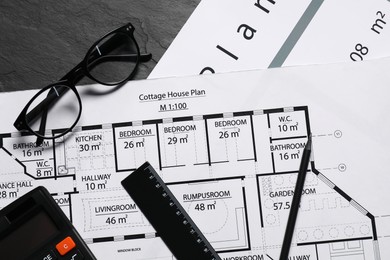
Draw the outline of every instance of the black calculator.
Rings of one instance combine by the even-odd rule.
[[[41,186],[32,190],[4,208],[0,212],[0,259],[9,260],[88,260],[96,259],[65,214],[56,203],[46,188]]]

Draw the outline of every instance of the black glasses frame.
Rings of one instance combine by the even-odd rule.
[[[63,77],[59,81],[45,87],[35,94],[26,105],[17,118],[14,123],[14,127],[20,131],[26,130],[38,137],[36,145],[40,145],[44,139],[55,139],[63,136],[71,131],[76,125],[80,118],[82,110],[82,104],[80,96],[75,86],[81,79],[85,76],[98,83],[110,86],[120,85],[132,79],[136,73],[139,63],[149,61],[152,57],[151,53],[144,54],[140,54],[139,47],[134,37],[134,28],[132,24],[128,23],[127,24],[106,34],[94,43],[87,52],[83,60]],[[64,94],[69,90],[73,91],[78,100],[79,112],[74,123],[68,128],[59,134],[54,136],[45,136],[46,120],[48,109]],[[92,76],[88,67],[97,65],[106,60],[113,60],[117,61],[124,60],[135,62],[135,66],[126,78],[118,82],[109,83],[99,80]],[[118,45],[119,35],[125,35],[131,38],[136,49],[136,53],[127,55],[107,55],[99,58],[97,54],[96,46],[105,39],[109,39],[100,46],[101,51],[109,50]],[[47,97],[28,113],[27,112],[31,105],[40,94],[49,90]],[[38,116],[42,116],[38,132],[33,130],[28,123],[36,120]]]

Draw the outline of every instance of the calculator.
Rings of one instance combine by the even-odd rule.
[[[56,203],[46,188],[39,186],[21,197],[5,207],[0,212],[0,259],[15,260],[96,260],[96,258],[92,253],[67,217],[61,209]]]

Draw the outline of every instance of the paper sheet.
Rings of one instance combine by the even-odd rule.
[[[147,160],[153,165],[223,259],[278,259],[302,151],[310,132],[313,137],[313,155],[303,195],[289,260],[364,260],[390,259],[390,191],[388,187],[390,179],[388,165],[390,140],[388,136],[390,125],[389,112],[390,58],[369,62],[262,70],[178,78],[171,78],[130,82],[116,91],[105,95],[95,95],[108,89],[102,85],[78,87],[83,101],[83,112],[78,127],[63,139],[45,142],[41,147],[34,147],[35,137],[28,135],[22,136],[11,126],[17,115],[35,91],[0,93],[0,208],[38,185],[46,186],[99,259],[172,259],[172,255],[136,206],[120,186],[120,181]],[[64,127],[59,119],[57,128]]]
[[[203,73],[216,73],[274,67],[310,64],[318,64],[349,61],[357,61],[390,56],[390,31],[389,25],[390,3],[386,0],[346,0],[342,1],[334,0],[311,0],[291,1],[269,0],[246,1],[232,0],[219,1],[211,0],[203,0],[196,9],[166,52],[154,69],[149,78],[173,76],[195,75]]]

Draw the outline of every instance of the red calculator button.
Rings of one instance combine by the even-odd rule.
[[[66,238],[56,245],[56,248],[59,253],[63,256],[69,252],[71,250],[77,246],[71,237],[66,237]]]

